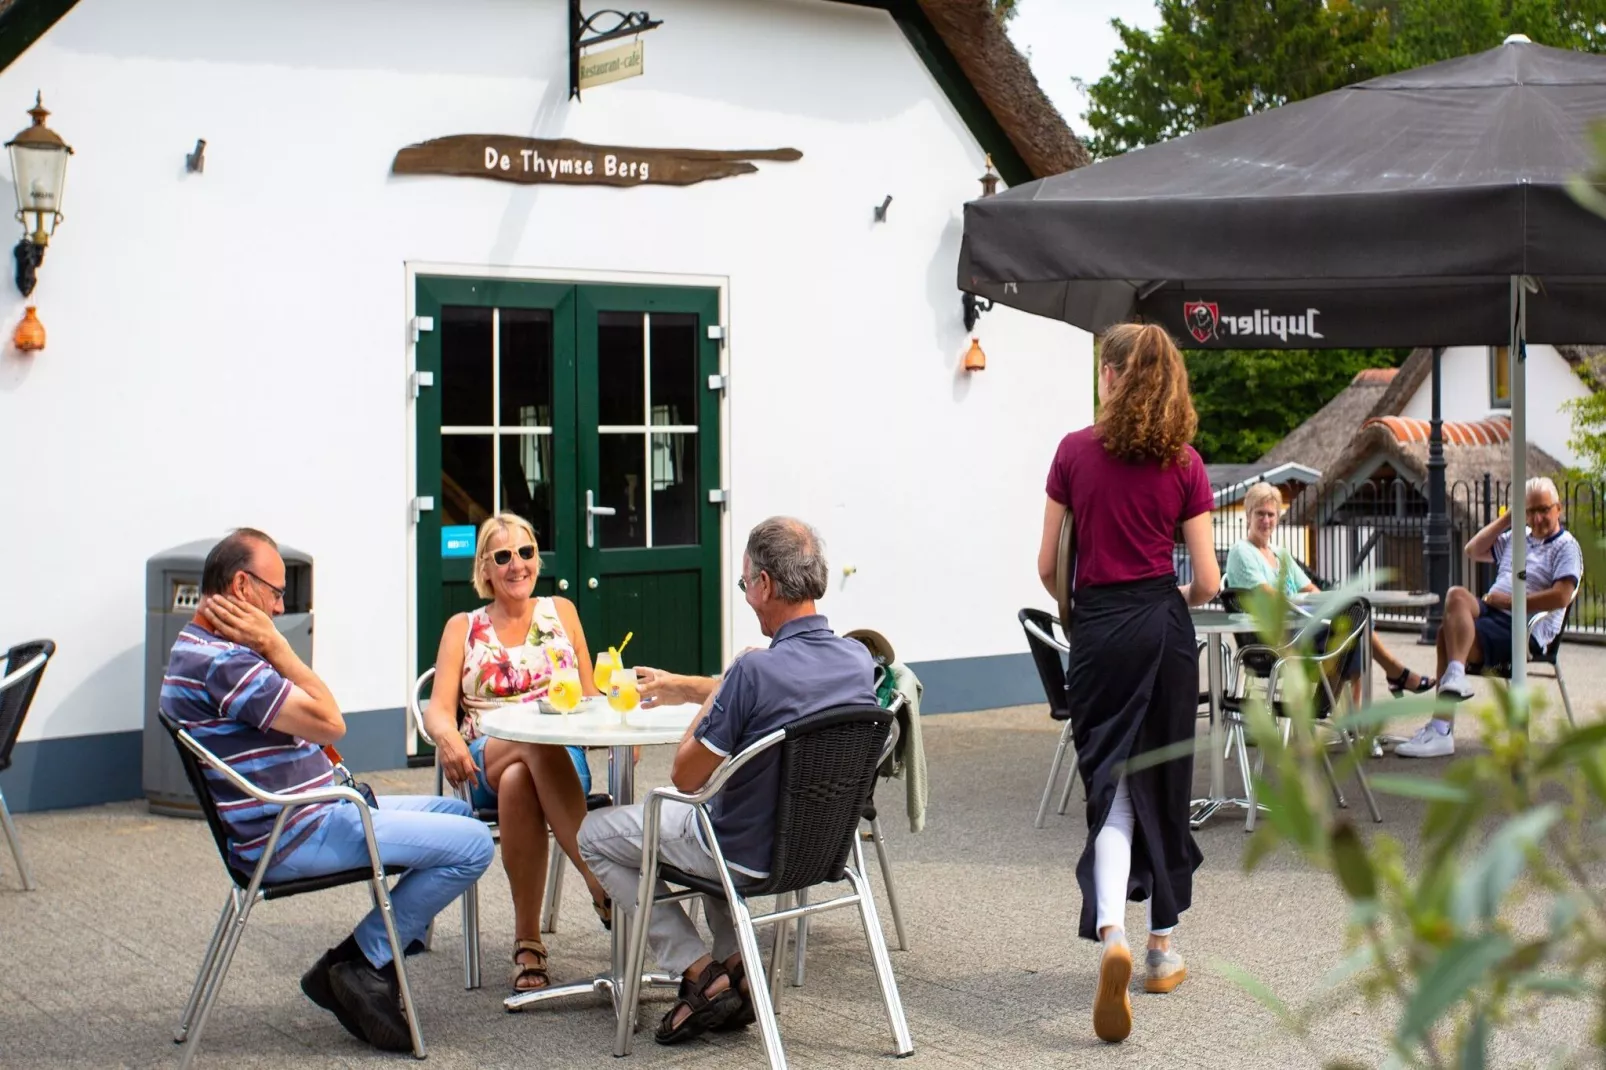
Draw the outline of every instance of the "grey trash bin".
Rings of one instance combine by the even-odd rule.
[[[157,720],[160,688],[170,653],[181,629],[192,619],[200,598],[201,574],[206,556],[222,537],[191,542],[154,555],[147,560],[147,603],[145,649],[145,694],[143,748],[143,787],[152,813],[199,819],[201,813],[171,740]],[[275,622],[301,659],[311,666],[313,654],[312,556],[280,543],[279,550],[286,567],[285,611]]]

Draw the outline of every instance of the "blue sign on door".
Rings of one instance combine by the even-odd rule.
[[[473,525],[451,525],[441,527],[442,544],[441,553],[442,558],[473,558],[475,551],[476,529]]]

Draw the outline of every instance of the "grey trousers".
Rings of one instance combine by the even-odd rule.
[[[585,817],[578,834],[579,850],[588,867],[608,891],[616,911],[633,912],[641,875],[643,832],[643,806],[638,804],[593,811]],[[697,929],[679,903],[657,904],[650,918],[647,940],[655,959],[664,970],[677,976],[708,951]],[[666,800],[662,805],[658,858],[686,872],[717,880],[720,876],[715,862],[697,837],[695,810],[686,804]],[[714,940],[712,956],[721,962],[737,953],[738,945],[729,905],[723,898],[704,897],[705,912]],[[661,880],[656,887],[660,894],[668,889]]]

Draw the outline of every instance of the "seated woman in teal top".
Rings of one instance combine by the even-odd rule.
[[[1319,590],[1285,548],[1272,546],[1271,541],[1282,511],[1281,492],[1268,483],[1256,483],[1245,494],[1244,508],[1248,524],[1248,537],[1231,547],[1223,580],[1223,590],[1238,592],[1259,589],[1273,591],[1281,577],[1285,595]],[[1431,690],[1437,681],[1411,671],[1392,655],[1374,631],[1371,644],[1374,659],[1384,668],[1391,693],[1398,697],[1407,691],[1419,693]]]

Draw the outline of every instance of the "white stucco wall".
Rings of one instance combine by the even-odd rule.
[[[730,316],[728,450],[734,541],[766,514],[789,511],[818,523],[829,542],[837,582],[824,607],[841,627],[875,625],[912,661],[1019,651],[1016,608],[1045,601],[1034,574],[1044,474],[1059,435],[1091,420],[1090,339],[1071,328],[1000,309],[979,324],[989,368],[970,378],[956,370],[966,346],[954,282],[962,203],[977,194],[983,152],[885,12],[807,0],[656,0],[645,75],[568,101],[563,0],[249,2],[84,0],[0,77],[0,110],[21,125],[39,87],[54,126],[74,147],[60,227],[33,297],[50,338],[42,354],[0,354],[0,456],[5,457],[7,518],[0,531],[0,643],[47,635],[61,645],[22,738],[35,740],[140,727],[146,556],[180,542],[251,523],[317,556],[317,666],[348,710],[400,707],[409,676],[409,436],[406,264],[426,263],[724,278]],[[804,160],[690,188],[534,188],[465,179],[388,177],[393,152],[412,141],[471,131],[643,146],[802,149]],[[8,338],[25,305],[8,282],[0,290],[0,324]],[[759,639],[739,602],[727,622],[733,648]],[[205,174],[185,174],[184,157],[199,136],[207,139]],[[874,225],[871,209],[891,193],[890,221]]]
[[[1530,345],[1527,350],[1527,432],[1529,440],[1567,466],[1578,465],[1579,458],[1567,443],[1572,434],[1572,415],[1563,408],[1566,401],[1588,395],[1588,389],[1565,359],[1550,345]],[[1490,404],[1489,353],[1486,347],[1448,347],[1442,358],[1441,405],[1445,421],[1476,421],[1495,415],[1509,415],[1509,408],[1494,409]],[[1425,380],[1401,411],[1403,417],[1431,419],[1431,378]]]

